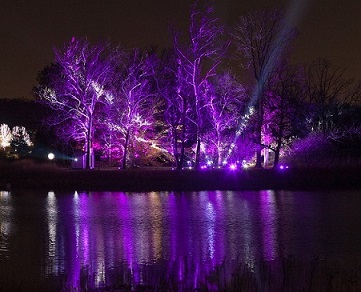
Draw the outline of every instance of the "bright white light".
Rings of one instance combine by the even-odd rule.
[[[49,153],[48,155],[48,159],[51,160],[52,160],[56,157],[55,156],[53,153]]]
[[[237,165],[233,163],[234,164],[232,164],[228,167],[232,170],[236,170],[237,169]]]

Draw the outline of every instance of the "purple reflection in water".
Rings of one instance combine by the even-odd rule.
[[[234,262],[241,261],[252,267],[256,261],[274,259],[281,255],[281,250],[290,254],[301,254],[307,249],[309,253],[319,247],[312,242],[320,233],[318,229],[303,228],[306,220],[320,221],[317,210],[322,208],[314,204],[314,197],[306,194],[295,196],[291,193],[267,191],[250,192],[214,191],[210,192],[176,193],[172,192],[132,193],[76,193],[70,196],[53,193],[49,193],[45,201],[47,239],[45,256],[47,258],[45,271],[47,275],[56,274],[66,275],[66,285],[71,287],[86,288],[111,286],[118,283],[127,283],[132,289],[141,284],[155,285],[162,279],[169,282],[176,281],[183,289],[207,287],[214,290],[214,272],[225,263],[231,268]],[[233,272],[227,268],[221,276],[228,279]],[[295,246],[301,238],[308,239],[299,247]]]
[[[261,191],[260,194],[261,217],[263,230],[264,258],[267,260],[274,260],[277,256],[277,222],[278,222],[276,217],[277,213],[275,202],[274,192],[270,190],[266,191]]]
[[[167,261],[166,277],[171,278],[176,276],[176,280],[186,287],[199,288],[202,283],[207,283],[207,276],[228,257],[235,258],[243,248],[237,248],[237,243],[242,235],[244,223],[236,221],[232,227],[225,217],[225,212],[236,214],[243,210],[234,206],[234,195],[231,191],[228,196],[221,192],[204,192],[188,194],[164,193],[131,194],[123,193],[101,194],[97,193],[75,193],[72,198],[66,196],[57,201],[55,193],[49,193],[48,204],[49,243],[57,243],[49,247],[49,263],[57,263],[57,268],[50,268],[48,275],[62,270],[68,275],[68,286],[84,288],[85,282],[95,287],[104,286],[109,280],[108,269],[124,263],[131,279],[132,287],[149,281],[141,265],[146,265]],[[226,238],[232,233],[234,237],[230,243]],[[242,232],[236,229],[242,228]],[[62,214],[60,219],[58,213]]]

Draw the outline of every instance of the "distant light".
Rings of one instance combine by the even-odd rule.
[[[74,158],[74,161],[77,162],[78,160],[78,158]]]
[[[55,196],[55,195],[54,191],[49,191],[48,194],[49,199],[50,198],[54,198]]]
[[[290,168],[289,167],[288,165],[282,165],[282,163],[279,167],[281,170],[286,169]]]
[[[49,153],[48,155],[48,159],[51,160],[52,160],[56,157],[55,156],[53,153]]]

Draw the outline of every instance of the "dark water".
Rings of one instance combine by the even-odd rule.
[[[131,290],[141,286],[148,287],[161,286],[162,281],[180,283],[182,287],[215,289],[232,277],[232,270],[240,263],[251,270],[260,262],[275,262],[287,258],[303,260],[340,258],[357,259],[361,254],[361,191],[313,192],[268,191],[254,192],[214,191],[186,193],[161,192],[141,193],[106,192],[76,193],[18,193],[0,192],[0,287],[31,287],[35,285],[54,285],[60,289],[78,288],[87,289],[99,287],[121,287]]]

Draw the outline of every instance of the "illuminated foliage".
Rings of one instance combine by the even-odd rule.
[[[154,54],[149,53],[138,50],[133,50],[120,56],[118,65],[112,81],[112,86],[111,95],[108,99],[105,109],[107,117],[105,120],[108,128],[108,133],[112,133],[112,135],[118,135],[121,139],[113,139],[113,143],[121,146],[123,151],[122,158],[122,166],[125,170],[127,164],[127,160],[132,160],[133,150],[129,154],[129,149],[133,149],[132,144],[136,138],[147,138],[147,132],[153,127],[154,121],[154,116],[157,112],[158,99],[155,93],[154,82],[154,71],[157,60]]]
[[[8,125],[6,124],[1,124],[0,127],[0,145],[4,151],[5,149],[5,148],[9,147],[13,136],[12,137],[12,133]]]
[[[300,139],[312,132],[320,131],[324,134],[337,133],[339,138],[344,130],[340,125],[359,126],[347,107],[360,100],[361,85],[351,86],[351,81],[343,78],[343,70],[332,68],[327,61],[314,62],[306,71],[306,76],[299,70],[287,65],[288,46],[296,34],[278,10],[272,10],[253,12],[241,17],[235,26],[233,33],[234,48],[239,58],[244,75],[233,75],[224,61],[229,44],[212,6],[202,6],[200,1],[196,1],[191,9],[189,27],[186,37],[174,32],[172,37],[173,45],[158,58],[156,52],[137,49],[122,49],[108,45],[92,45],[85,39],[73,39],[61,49],[55,51],[55,63],[45,68],[39,75],[39,84],[35,90],[38,100],[50,107],[53,114],[47,118],[47,125],[55,129],[58,139],[62,144],[87,153],[87,168],[94,168],[92,156],[95,151],[98,159],[106,159],[109,164],[120,165],[125,168],[137,165],[154,165],[175,163],[178,170],[186,166],[203,167],[219,167],[227,163],[236,165],[252,159],[257,168],[262,166],[262,150],[264,155],[264,166],[268,163],[268,154],[273,153],[275,168],[285,148],[290,149],[291,141],[301,144]],[[4,127],[0,128],[0,146],[4,149],[9,143],[9,130]],[[250,153],[256,153],[256,160]],[[244,84],[238,80],[247,80]]]
[[[5,157],[20,158],[28,155],[32,152],[33,143],[31,140],[30,135],[26,128],[22,126],[16,126],[11,129],[7,124],[0,124],[0,135],[1,151],[1,155]]]
[[[204,128],[206,125],[204,116],[205,102],[205,93],[203,89],[208,79],[216,75],[216,69],[220,63],[221,59],[225,52],[227,45],[219,39],[223,32],[223,28],[218,24],[218,20],[214,15],[214,10],[212,6],[201,7],[200,2],[196,1],[192,7],[189,30],[189,42],[184,45],[180,44],[178,36],[174,37],[174,49],[176,53],[180,71],[178,76],[182,76],[182,80],[177,81],[182,83],[183,87],[189,87],[182,91],[191,93],[187,98],[188,104],[183,105],[183,107],[191,106],[193,112],[187,115],[187,119],[193,124],[192,128],[195,144],[195,167],[198,168],[200,161],[200,151],[201,141],[205,131]],[[185,103],[184,96],[180,97],[182,103]]]
[[[239,127],[240,121],[244,121],[241,114],[244,110],[246,103],[246,93],[244,87],[228,72],[223,73],[220,77],[212,79],[213,83],[206,83],[205,90],[206,117],[208,122],[204,135],[205,149],[205,155],[212,161],[212,165],[217,167],[222,165],[222,162],[228,159],[227,154],[229,153],[234,142],[237,138],[237,130]]]
[[[85,39],[74,39],[61,50],[55,50],[55,57],[56,65],[49,69],[49,68],[43,72],[43,78],[40,77],[40,81],[44,81],[36,88],[36,94],[40,101],[44,102],[54,110],[56,114],[48,119],[48,123],[52,126],[56,126],[58,135],[65,142],[76,141],[81,148],[87,152],[86,168],[94,168],[92,156],[93,152],[94,124],[94,120],[99,104],[105,101],[107,94],[106,88],[111,77],[112,65],[106,46],[100,45],[93,46]]]

